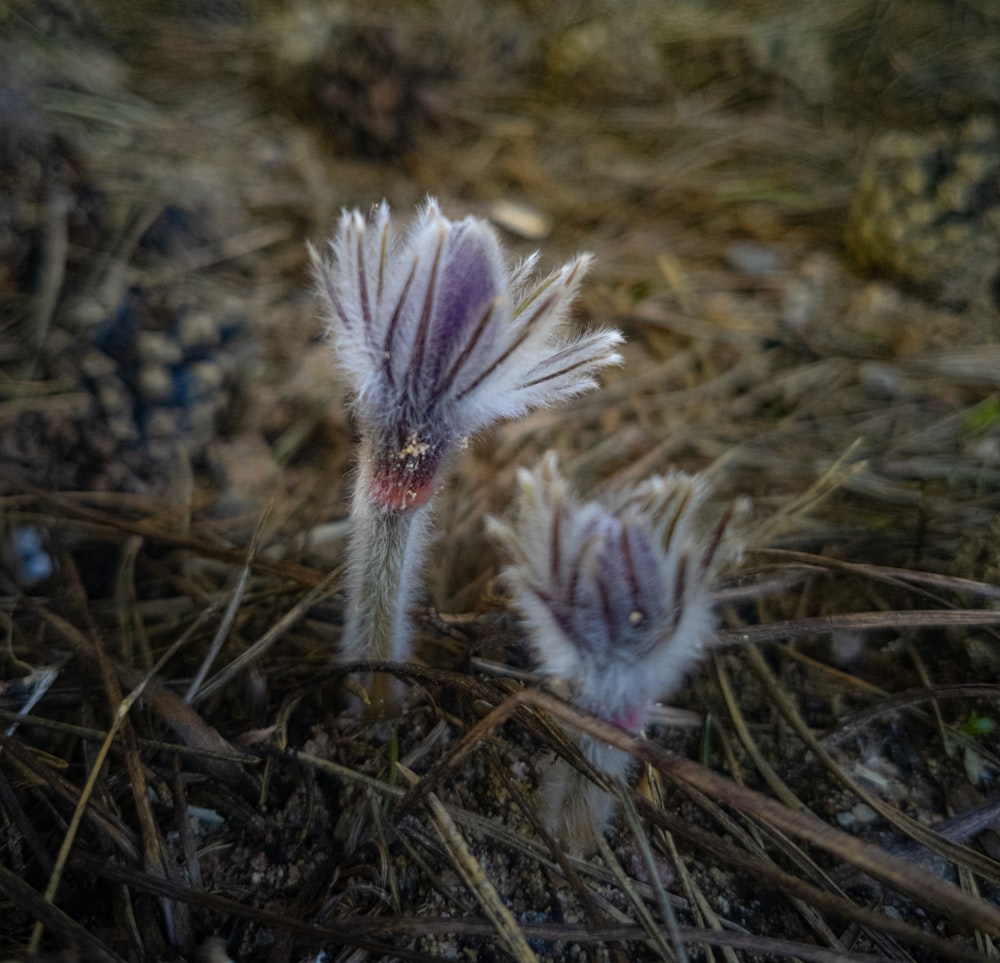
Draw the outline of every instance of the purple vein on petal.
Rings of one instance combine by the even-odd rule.
[[[383,226],[380,248],[378,285],[377,295],[379,303],[381,303],[384,287],[384,278],[388,247],[389,222]]]
[[[623,560],[626,579],[629,586],[630,596],[630,607],[633,612],[639,612],[644,615],[641,610],[639,580],[635,560],[631,547],[628,526],[622,525],[620,529],[620,547]]]
[[[550,575],[553,583],[557,584],[560,580],[562,566],[561,551],[561,511],[556,510],[552,514],[552,519],[550,537],[552,547],[551,568]]]
[[[346,329],[351,329],[351,322],[343,307],[342,302],[336,290],[336,286],[332,282],[333,274],[331,270],[321,270],[316,271],[318,275],[320,284],[334,311],[340,319]]]
[[[530,334],[532,326],[538,318],[548,311],[554,298],[554,294],[541,305],[531,318],[524,322],[517,336],[505,350],[488,366],[481,371],[473,381],[458,393],[457,400],[461,400],[478,387],[512,355],[526,340]]]
[[[529,584],[524,586],[540,601],[554,613],[552,614],[558,618],[557,613],[555,613],[554,607],[556,604],[556,600],[553,596],[546,592],[536,585]]]
[[[601,535],[599,531],[586,538],[578,552],[571,573],[568,587],[569,591],[569,604],[574,608],[578,602],[578,591],[584,563],[589,557],[595,545],[600,541]]]
[[[489,326],[490,321],[497,306],[497,302],[494,298],[487,305],[468,342],[459,354],[453,359],[446,372],[441,378],[436,390],[430,399],[430,403],[434,403],[445,393],[450,389],[453,380],[471,355],[482,336]]]
[[[593,358],[589,356],[578,361],[559,370],[544,375],[527,382],[523,382],[518,385],[518,389],[526,389],[561,377],[581,367],[587,366],[592,363]]]
[[[516,305],[512,315],[512,319],[517,319],[535,300],[558,280],[558,275],[552,275],[531,292],[525,299]]]
[[[447,235],[445,231],[440,231],[428,281],[425,298],[414,342],[413,355],[410,365],[411,372],[415,375],[421,372],[426,344],[436,298],[437,279],[443,248]]]
[[[585,254],[577,257],[572,263],[568,272],[564,277],[562,271],[554,273],[547,278],[522,301],[517,305],[513,313],[513,318],[517,318],[536,300],[553,285],[558,284],[564,287],[570,286],[573,282],[582,265],[589,259]],[[534,319],[524,323],[530,324]],[[552,303],[550,298],[547,304]]]
[[[601,612],[605,622],[606,631],[605,636],[613,648],[618,648],[620,642],[618,630],[618,623],[614,616],[613,602],[610,597],[609,590],[606,580],[598,574],[596,579],[598,591],[600,596]]]
[[[543,316],[549,312],[553,304],[558,298],[559,292],[553,291],[536,307],[531,316],[521,322],[521,328],[522,332],[529,331],[539,318]],[[532,301],[535,297],[533,294]]]
[[[684,595],[686,591],[687,573],[687,556],[682,555],[679,560],[675,574],[673,608],[669,630],[670,635],[676,631],[683,615],[685,606]]]
[[[364,322],[369,333],[373,330],[373,322],[366,275],[364,251],[364,229],[357,233],[357,255],[358,279],[360,300]]]
[[[692,494],[690,487],[685,487],[682,493],[679,497],[679,504],[671,504],[665,508],[673,510],[673,516],[669,521],[664,532],[663,545],[669,547],[673,541],[679,521],[686,510]],[[677,502],[676,497],[671,502]]]
[[[708,571],[712,564],[715,556],[723,540],[725,533],[735,514],[735,506],[730,505],[720,520],[713,533],[712,539],[706,552],[703,557],[701,565],[702,572]]]
[[[382,355],[383,368],[391,386],[395,383],[392,369],[392,351],[399,320],[418,266],[418,259],[414,258],[410,271],[398,298],[388,325]]]
[[[571,568],[567,585],[567,595],[569,606],[574,607],[577,605],[579,584],[581,575],[584,556],[585,552],[581,550],[576,555]]]

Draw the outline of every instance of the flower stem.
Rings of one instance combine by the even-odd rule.
[[[408,661],[411,643],[411,628],[408,612],[416,587],[431,516],[427,503],[410,510],[386,509],[374,503],[370,493],[373,480],[369,445],[363,442],[360,454],[360,470],[352,501],[350,538],[347,550],[347,610],[340,648],[341,661],[367,660]],[[380,674],[370,682],[369,691],[373,713],[380,716],[390,712],[399,695],[389,677]]]

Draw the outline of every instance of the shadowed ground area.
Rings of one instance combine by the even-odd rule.
[[[69,1],[7,4],[0,20],[0,950],[10,959],[111,960],[990,960],[1000,931],[1000,746],[996,726],[1000,657],[1000,11],[991,0],[792,2],[463,3],[177,2],[134,5]],[[404,219],[430,194],[449,216],[488,218],[514,257],[540,249],[546,273],[582,250],[596,255],[572,323],[622,329],[625,363],[601,375],[602,389],[483,434],[462,451],[436,504],[436,535],[413,616],[419,661],[373,668],[396,678],[405,694],[397,719],[367,722],[349,709],[374,666],[334,667],[344,613],[342,570],[357,429],[313,297],[307,242],[323,247],[341,210],[388,201]],[[724,572],[717,644],[637,740],[571,709],[539,675],[499,574],[504,562],[483,521],[509,513],[519,467],[534,467],[551,448],[577,491],[596,498],[671,468],[707,472],[717,506],[748,496],[742,560]],[[543,785],[554,758],[599,782],[574,746],[580,730],[635,757],[611,827],[593,855],[564,851],[541,820]]]

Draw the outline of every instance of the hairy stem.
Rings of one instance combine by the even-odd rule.
[[[408,510],[385,509],[373,504],[370,495],[373,460],[369,443],[363,442],[360,453],[360,470],[352,501],[350,538],[347,550],[347,610],[340,648],[341,661],[366,660],[408,661],[411,643],[411,628],[408,611],[417,587],[423,552],[429,530],[431,515],[427,504]],[[381,676],[371,686],[373,708],[378,714],[390,709],[394,699],[391,685]]]

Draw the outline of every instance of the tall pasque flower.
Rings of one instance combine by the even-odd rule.
[[[470,435],[500,419],[515,417],[595,387],[594,373],[621,360],[615,349],[622,337],[612,330],[566,335],[562,326],[590,259],[580,255],[540,282],[532,281],[537,255],[510,269],[494,230],[483,220],[470,217],[455,223],[442,215],[436,202],[429,199],[407,231],[400,233],[383,202],[368,221],[357,211],[343,212],[326,261],[315,258],[318,289],[325,306],[332,346],[353,390],[353,406],[361,436],[358,472],[352,510],[353,531],[348,554],[348,611],[341,650],[345,658],[405,659],[409,648],[408,610],[429,522],[428,504],[441,484],[448,458]]]
[[[675,689],[703,652],[714,631],[713,586],[719,566],[739,553],[739,548],[729,524],[740,505],[731,506],[714,526],[706,526],[708,486],[703,476],[675,473],[651,478],[600,503],[576,501],[560,474],[555,455],[550,452],[536,470],[519,472],[521,491],[515,521],[511,526],[492,518],[488,527],[514,560],[503,575],[527,624],[529,640],[544,674],[567,681],[576,705],[634,734],[642,729],[653,701]],[[548,783],[549,820],[562,839],[576,849],[590,849],[611,812],[612,799],[562,760],[556,763]],[[630,756],[582,733],[577,740],[582,753],[596,769],[615,780],[627,774]]]

